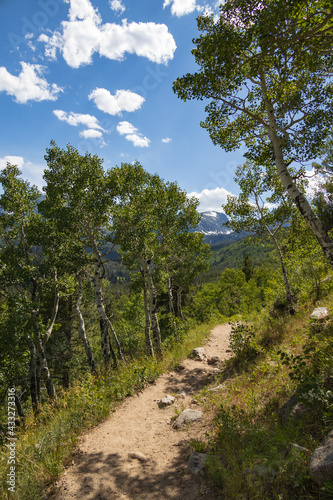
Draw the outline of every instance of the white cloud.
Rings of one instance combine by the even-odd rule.
[[[100,54],[110,59],[117,60],[122,60],[126,52],[135,54],[149,59],[150,61],[158,63],[167,63],[173,56],[176,46],[175,42],[166,25],[164,24],[156,24],[151,22],[145,23],[138,23],[132,22],[129,25],[125,19],[121,25],[111,24],[106,24],[101,27],[101,35],[98,50]]]
[[[206,4],[202,6],[197,6],[196,9],[201,15],[206,16],[212,16],[210,15],[214,14],[214,10],[210,5]]]
[[[86,139],[95,138],[101,138],[103,133],[98,130],[94,129],[88,129],[83,131],[82,131],[78,134],[82,137]]]
[[[126,139],[134,144],[134,146],[139,147],[149,147],[150,141],[148,138],[139,133],[137,128],[135,127],[130,123],[126,121],[123,121],[118,123],[117,128],[117,132],[121,135],[125,135]]]
[[[221,212],[223,211],[221,205],[227,202],[227,196],[233,194],[223,188],[217,188],[213,189],[203,189],[200,193],[194,192],[188,194],[189,197],[194,196],[199,199],[200,204],[199,205],[199,211],[202,212],[208,211]]]
[[[110,0],[109,3],[111,9],[121,14],[125,11],[125,7],[122,3],[121,0]]]
[[[36,101],[51,100],[55,101],[62,89],[55,84],[49,84],[42,76],[44,69],[45,68],[39,65],[21,62],[22,69],[20,74],[17,76],[10,74],[5,67],[0,67],[0,92],[4,91],[8,94],[13,96],[18,103],[25,103],[29,101]]]
[[[173,140],[171,138],[167,137],[165,139],[164,137],[161,141],[164,143],[169,143]]]
[[[87,126],[90,129],[98,129],[104,132],[104,129],[100,126],[96,117],[88,114],[82,114],[71,112],[68,113],[62,110],[54,110],[53,113],[59,120],[64,121],[70,125],[74,126],[83,125]]]
[[[138,110],[146,99],[139,95],[128,90],[117,90],[115,95],[112,95],[108,90],[101,88],[96,88],[88,97],[90,100],[93,99],[98,109],[111,115],[121,115],[122,111],[126,111],[131,112]]]
[[[20,170],[21,170],[23,179],[28,180],[32,184],[36,185],[40,190],[45,183],[42,178],[44,173],[45,165],[36,164],[26,160],[24,157],[11,155],[7,155],[0,159],[0,170],[6,167],[8,161],[10,163],[13,165],[17,165]]]
[[[30,39],[27,44],[28,47],[34,52],[36,51],[36,47],[32,42]]]
[[[0,158],[0,168],[1,170],[5,168],[7,165],[7,163],[9,163],[13,165],[15,165],[20,169],[21,169],[24,163],[24,158],[20,156],[11,156],[9,155],[2,158]]]
[[[313,167],[311,170],[306,170],[305,174],[308,180],[308,184],[306,188],[306,194],[309,198],[313,198],[320,188],[320,184],[323,182],[324,178],[321,174],[317,173]]]
[[[134,144],[135,147],[149,147],[150,141],[148,138],[142,135],[136,134],[128,134],[127,136],[126,134],[126,139]]]
[[[44,43],[45,43],[45,56],[53,60],[56,60],[57,51],[59,48],[63,49],[63,40],[60,34],[61,33],[55,32],[52,36],[52,37],[47,36],[45,33],[40,35],[37,41]]]
[[[118,123],[117,128],[118,133],[121,135],[131,134],[137,132],[138,129],[132,125],[132,124],[127,121],[123,121]]]
[[[92,21],[92,20],[88,19],[86,20],[67,23],[63,21],[63,40],[57,33],[55,43],[59,40],[61,44],[62,53],[65,60],[70,67],[77,68],[82,65],[86,65],[92,63],[92,55],[97,49],[100,42],[101,34],[98,26]]]
[[[79,135],[85,139],[101,139],[100,143],[101,147],[105,146],[106,144],[103,138],[103,132],[107,132],[99,124],[98,120],[95,116],[88,114],[82,114],[71,112],[66,112],[62,110],[54,110],[53,113],[59,120],[64,121],[70,125],[75,127],[81,125],[87,127],[87,129],[79,132]]]
[[[147,58],[153,62],[166,64],[173,56],[176,46],[174,39],[165,24],[134,22],[128,23],[126,19],[121,24],[109,23],[102,24],[100,16],[88,0],[65,0],[70,3],[69,21],[62,21],[62,32],[57,31],[50,37],[44,34],[39,37],[39,41],[45,43],[45,56],[55,59],[58,49],[62,54],[69,67],[77,68],[92,62],[92,57],[95,52],[112,60],[123,60],[126,53],[130,53]]]
[[[70,4],[69,15],[69,20],[73,22],[73,21],[85,19],[90,19],[97,23],[101,23],[101,18],[98,12],[98,9],[94,9],[90,1],[88,0],[65,0],[65,2]]]
[[[215,17],[217,18],[217,12],[219,11],[219,7],[225,0],[219,0],[212,6],[207,3],[205,3],[202,5],[197,4],[196,0],[165,0],[163,5],[163,9],[171,4],[171,11],[172,15],[179,17],[189,14],[195,11],[199,12],[200,15],[206,16],[210,16],[215,13]]]
[[[196,9],[196,0],[165,0],[163,5],[163,9],[164,8],[170,5],[171,5],[171,11],[172,15],[175,15],[179,17],[188,14],[192,12]]]

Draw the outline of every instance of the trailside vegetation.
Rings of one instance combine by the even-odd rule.
[[[229,219],[226,225],[238,232],[244,230],[254,233],[259,237],[264,238],[269,238],[273,244],[278,260],[285,288],[287,306],[290,313],[294,312],[292,293],[282,252],[279,237],[282,230],[290,221],[292,214],[292,207],[291,200],[286,197],[282,186],[278,179],[273,179],[258,166],[248,162],[242,166],[238,167],[236,171],[235,180],[242,191],[238,197],[228,195],[227,203],[222,206]],[[273,186],[273,193],[269,196],[271,191]]]

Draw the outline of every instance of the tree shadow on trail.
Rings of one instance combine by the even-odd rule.
[[[208,368],[204,367],[192,368],[189,370],[185,370],[181,372],[181,376],[178,380],[177,376],[172,373],[169,374],[166,384],[166,388],[170,393],[175,392],[181,392],[183,391],[189,394],[199,392],[200,390],[214,382],[214,381],[219,375]]]
[[[184,441],[179,444],[177,456],[170,460],[166,472],[158,471],[154,457],[150,457],[144,462],[127,457],[122,457],[116,453],[107,455],[100,452],[83,453],[76,456],[75,479],[77,485],[76,494],[67,497],[65,489],[63,497],[56,495],[56,499],[65,498],[81,498],[89,500],[117,500],[123,498],[139,500],[195,500],[203,498],[207,500],[215,500],[219,498],[218,492],[206,484],[202,475],[191,474],[188,470],[188,461],[190,453],[189,445]],[[163,449],[159,453],[163,454]]]

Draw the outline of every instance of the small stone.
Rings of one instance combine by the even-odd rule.
[[[320,486],[325,482],[333,480],[333,429],[320,447],[315,449],[310,459],[310,476],[313,481]]]
[[[167,395],[167,396],[161,399],[158,403],[159,408],[164,408],[173,404],[175,400],[175,397],[171,396],[172,395]]]
[[[292,443],[291,446],[295,449],[301,452],[308,453],[311,451],[307,449],[306,448],[299,445],[295,443]]]
[[[148,460],[148,459],[144,454],[140,452],[135,451],[133,452],[128,453],[128,458],[132,459],[136,459],[140,461],[141,462],[147,462]]]
[[[226,353],[230,353],[233,351],[230,349],[226,349]]]
[[[315,309],[314,310],[310,317],[310,319],[315,320],[323,320],[329,317],[329,311],[327,307],[320,307]]]
[[[207,363],[210,365],[213,365],[219,363],[221,361],[219,357],[220,356],[212,356],[207,359]]]
[[[298,401],[298,394],[296,391],[289,399],[279,410],[278,415],[283,424],[287,424],[288,420],[293,420],[297,421],[302,419],[309,413],[310,409],[302,403]]]
[[[218,391],[225,388],[225,385],[223,384],[219,384],[218,386],[212,387],[207,390],[209,392],[213,392]]]
[[[189,471],[195,474],[199,473],[204,467],[207,459],[207,454],[195,452],[191,454],[188,464]]]
[[[177,394],[177,398],[185,399],[187,394],[186,393],[185,391],[181,391],[181,392]]]
[[[173,427],[177,429],[181,428],[182,427],[186,424],[188,423],[192,423],[202,418],[203,414],[202,412],[198,410],[186,409],[181,413],[175,421]]]
[[[190,358],[200,361],[204,361],[206,358],[206,356],[204,348],[195,348],[190,354]]]

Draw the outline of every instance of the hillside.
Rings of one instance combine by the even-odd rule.
[[[209,260],[210,264],[209,270],[201,274],[197,281],[204,282],[208,282],[217,280],[225,269],[228,268],[242,269],[245,257],[249,256],[254,266],[258,267],[271,266],[275,268],[277,264],[273,251],[273,246],[269,244],[263,245],[245,238],[239,240],[234,242],[227,242],[212,246],[212,254]]]

